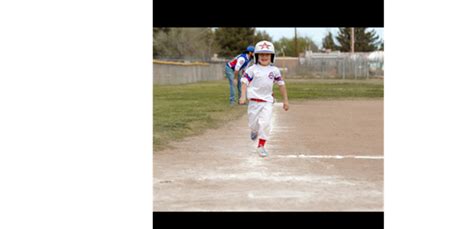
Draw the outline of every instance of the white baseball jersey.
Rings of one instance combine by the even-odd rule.
[[[247,84],[247,99],[259,99],[264,100],[268,102],[273,102],[273,84],[276,83],[279,85],[283,85],[285,84],[277,67],[271,65],[267,66],[264,66],[257,64],[250,66],[245,72],[240,82]]]

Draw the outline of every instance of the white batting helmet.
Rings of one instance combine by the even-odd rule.
[[[271,42],[267,41],[264,40],[257,43],[255,47],[255,53],[254,51],[256,62],[254,63],[258,63],[258,54],[261,53],[267,53],[271,54],[271,63],[274,63],[275,55],[275,50],[274,46]]]

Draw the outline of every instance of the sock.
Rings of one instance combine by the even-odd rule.
[[[264,147],[264,146],[266,142],[267,141],[263,139],[259,139],[258,147]]]

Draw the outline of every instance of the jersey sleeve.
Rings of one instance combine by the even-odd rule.
[[[244,72],[242,79],[241,77],[241,82],[247,85],[249,85],[249,84],[253,79],[254,74],[253,73],[253,69],[254,68],[250,67]]]
[[[285,83],[282,78],[281,73],[279,69],[275,67],[274,73],[275,75],[274,79],[274,83],[276,83],[280,86],[285,85]]]
[[[245,59],[243,57],[239,57],[237,60],[237,62],[235,66],[235,71],[239,71],[242,66],[245,62]]]

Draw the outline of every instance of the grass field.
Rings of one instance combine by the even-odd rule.
[[[358,98],[382,98],[384,93],[383,80],[306,80],[286,80],[288,95],[290,102],[293,100],[317,99]],[[281,101],[282,97],[281,97],[277,86],[274,86],[275,97]]]
[[[229,90],[227,81],[224,80],[220,81],[213,81],[182,85],[170,85],[164,86],[158,85],[154,85],[153,111],[154,123],[154,134],[153,138],[154,150],[158,150],[168,146],[171,141],[179,140],[187,136],[199,134],[209,128],[217,128],[223,123],[234,120],[246,113],[246,106],[229,106],[228,99]],[[383,80],[286,80],[288,93],[290,102],[296,100],[316,99],[365,98],[383,98],[384,93]],[[282,101],[277,85],[274,89],[277,100]]]
[[[153,138],[154,150],[158,150],[167,145],[170,141],[182,139],[183,137],[202,133],[205,129],[218,127],[220,123],[233,120],[245,113],[245,106],[239,106],[229,107],[228,98],[229,89],[226,81],[211,81],[191,84],[167,86],[162,86],[154,85],[153,111],[154,123],[154,134]]]

